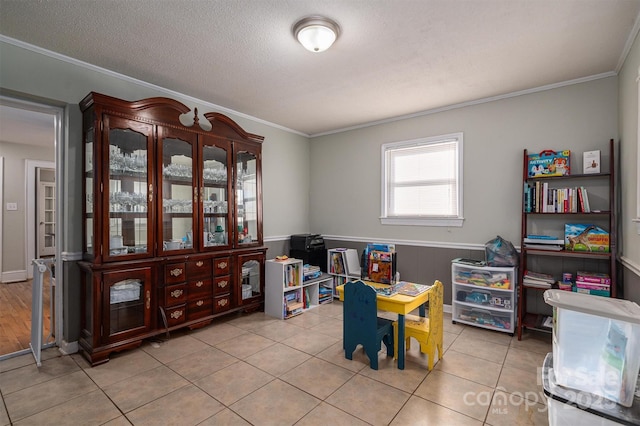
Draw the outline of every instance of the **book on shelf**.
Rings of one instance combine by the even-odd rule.
[[[548,274],[526,270],[523,279],[523,284],[531,287],[544,288],[551,288],[554,283],[555,283],[555,279],[549,274]]]
[[[600,150],[596,150],[592,151],[587,151],[583,152],[583,174],[591,174],[600,173]]]
[[[555,251],[560,251],[564,249],[564,246],[561,244],[544,244],[530,243],[526,243],[525,242],[524,247],[530,249],[542,250]]]
[[[544,245],[554,246],[555,245],[559,245],[564,246],[565,240],[549,236],[546,238],[540,238],[528,236],[523,239],[523,243],[527,244]]]
[[[542,282],[544,281],[533,280],[525,278],[523,278],[523,284],[529,287],[541,288],[548,289],[552,288],[552,283]]]
[[[340,249],[336,249],[331,255],[331,273],[338,274],[345,274],[345,266],[343,260],[342,254]]]
[[[596,290],[600,290],[609,291],[610,289],[610,284],[599,284],[581,281],[576,281],[575,283],[577,288],[589,289]]]
[[[385,283],[390,283],[395,279],[396,265],[395,244],[375,243],[369,243],[362,252],[361,279]],[[384,252],[389,259],[390,257],[390,269],[387,276],[383,277],[384,281],[377,281],[377,278],[380,278],[379,274],[375,274],[371,276],[372,267],[371,263],[372,255],[382,257]],[[374,272],[377,272],[381,265],[373,266]],[[386,270],[387,266],[382,267]]]
[[[315,266],[307,264],[304,264],[303,269],[303,280],[306,281],[318,278],[322,275],[322,272],[319,266]]]
[[[542,281],[550,283],[554,283],[556,281],[555,280],[552,275],[544,273],[532,271],[530,270],[526,270],[524,276],[526,278]]]
[[[370,251],[369,256],[368,275],[370,280],[378,283],[391,284],[394,278],[393,265],[393,253],[378,251]]]
[[[606,253],[610,251],[610,237],[608,232],[598,226],[591,224],[579,224],[565,223],[565,249],[572,251],[604,252]]]
[[[597,284],[611,284],[611,279],[609,275],[605,273],[601,273],[581,271],[577,271],[576,276],[576,281],[580,281],[585,282]]]
[[[304,304],[301,302],[288,302],[286,306],[287,313],[292,314],[303,311]]]
[[[564,241],[559,239],[555,236],[538,234],[526,234],[528,235],[524,238],[526,243],[528,239],[530,241],[528,242],[532,242],[557,241]]]
[[[532,184],[525,181],[524,185],[523,208],[525,213],[567,213],[590,212],[587,190],[583,187],[576,187],[554,188],[550,187],[548,182],[540,182],[538,181]]]

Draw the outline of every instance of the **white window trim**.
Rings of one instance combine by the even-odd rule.
[[[381,148],[381,210],[380,221],[382,225],[434,226],[435,227],[462,227],[464,222],[463,211],[463,132],[454,133],[405,141],[395,142],[383,144]],[[417,216],[411,217],[390,217],[386,215],[386,184],[386,166],[385,162],[386,152],[389,149],[427,144],[441,141],[447,139],[457,139],[458,143],[458,195],[459,215],[456,217]]]

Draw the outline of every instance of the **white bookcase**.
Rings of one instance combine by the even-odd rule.
[[[331,302],[333,298],[323,298],[321,294],[322,288],[331,288],[332,278],[327,274],[322,274],[319,278],[304,281],[304,275],[303,260],[290,258],[283,261],[272,259],[266,261],[265,282],[265,314],[281,319],[287,319],[319,306],[321,300]]]
[[[517,295],[517,267],[493,267],[472,265],[453,261],[452,266],[452,321],[475,326],[508,333],[513,336],[515,330]]]
[[[357,250],[353,249],[339,248],[334,248],[327,251],[327,270],[332,279],[333,283],[332,285],[334,297],[339,297],[336,287],[345,284],[347,281],[360,279],[361,275],[359,258]]]

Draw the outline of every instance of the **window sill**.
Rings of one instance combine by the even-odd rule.
[[[431,218],[409,217],[405,218],[395,217],[380,217],[381,225],[396,225],[419,226],[449,227],[463,227],[464,218]]]

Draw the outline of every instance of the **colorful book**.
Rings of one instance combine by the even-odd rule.
[[[398,294],[410,296],[416,296],[430,289],[432,286],[427,285],[408,282],[404,281],[399,281],[395,286],[397,290]]]

